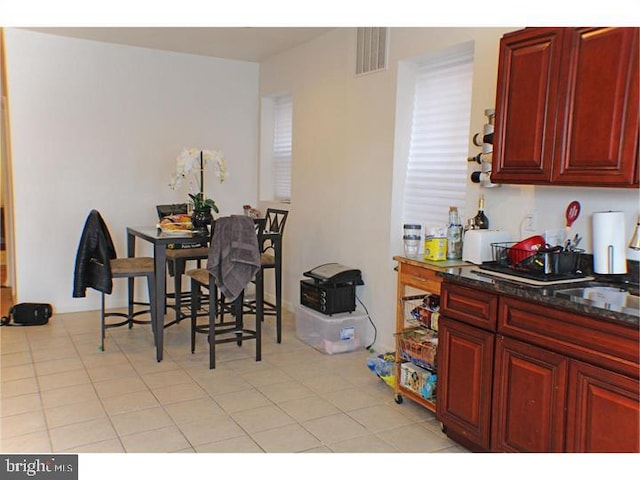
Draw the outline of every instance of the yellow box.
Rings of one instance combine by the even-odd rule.
[[[447,245],[447,241],[445,237],[426,237],[424,245],[424,259],[434,261],[446,261]]]

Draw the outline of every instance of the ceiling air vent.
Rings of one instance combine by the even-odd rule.
[[[386,69],[387,59],[387,48],[388,28],[382,27],[359,27],[357,31],[356,73],[356,76],[379,71]]]

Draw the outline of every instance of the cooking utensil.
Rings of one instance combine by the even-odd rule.
[[[579,234],[576,234],[573,241],[573,249],[575,250],[578,246],[582,238]]]
[[[578,217],[581,209],[581,204],[577,201],[572,201],[567,207],[565,215],[566,221],[566,227],[569,229]]]
[[[514,265],[519,263],[538,252],[540,248],[545,246],[545,238],[539,235],[535,235],[527,238],[513,245],[508,251],[508,255],[510,262]]]
[[[552,246],[545,245],[538,250],[539,253],[558,253],[563,251],[563,246],[560,245]]]
[[[565,240],[569,237],[571,227],[575,221],[578,217],[581,209],[581,204],[577,201],[573,201],[568,204],[565,214],[566,224],[566,229]]]
[[[567,252],[572,252],[576,251],[578,246],[582,239],[582,238],[579,234],[575,234],[575,236],[571,239],[567,238],[564,243],[564,251]]]

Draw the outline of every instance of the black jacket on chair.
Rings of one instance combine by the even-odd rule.
[[[110,295],[112,291],[112,278],[110,260],[116,258],[115,248],[107,227],[100,213],[96,210],[92,210],[86,220],[77,251],[74,278],[73,297],[86,297],[86,288],[91,288]]]

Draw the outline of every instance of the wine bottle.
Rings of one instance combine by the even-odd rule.
[[[492,152],[481,152],[471,157],[467,157],[467,161],[470,162],[475,162],[479,164],[488,163],[490,164],[492,161]]]
[[[493,144],[493,132],[489,133],[476,133],[473,137],[473,144],[476,146],[483,146],[483,144]]]
[[[489,144],[493,144],[493,137],[494,135],[492,131],[491,133],[483,135],[483,143]]]
[[[489,229],[489,220],[484,211],[484,195],[480,195],[479,199],[478,212],[474,218],[474,222],[476,226],[476,228],[481,229]]]

